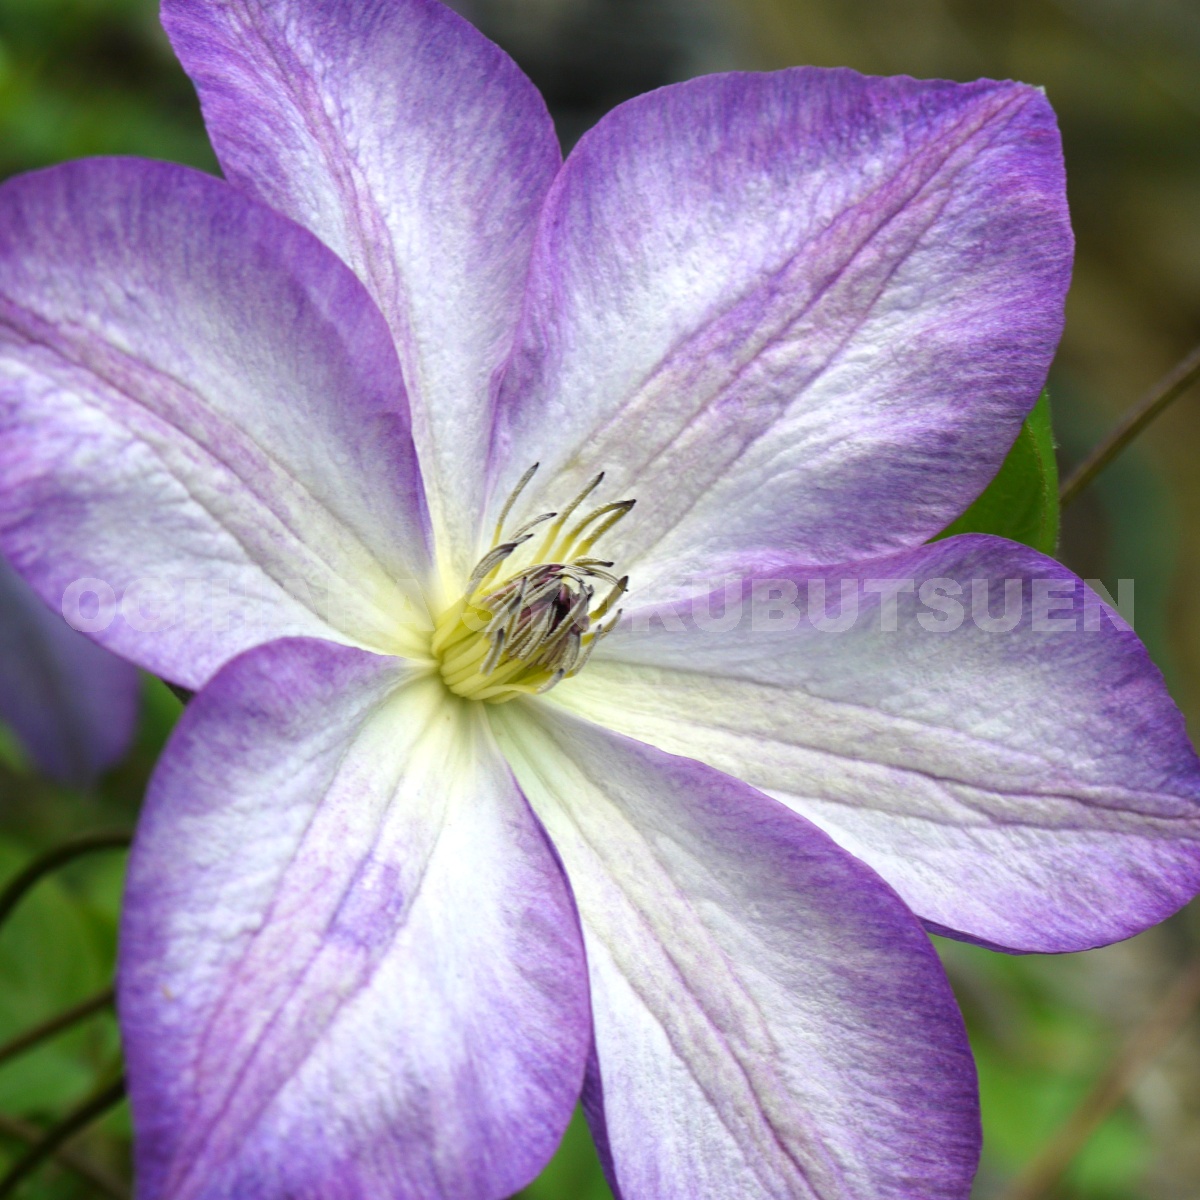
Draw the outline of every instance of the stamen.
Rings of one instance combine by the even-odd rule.
[[[597,621],[605,615],[614,603],[620,599],[628,589],[628,576],[624,576],[619,580],[614,580],[612,588],[598,607],[591,615],[592,621]]]
[[[497,546],[484,557],[476,567],[469,580],[464,595],[468,601],[475,593],[484,579],[498,566],[506,560],[516,547],[516,543],[510,542]]]
[[[510,513],[518,498],[540,467],[540,463],[535,462],[523,475],[505,502],[498,519],[493,537],[493,542],[499,542],[502,538],[504,526]]]
[[[602,634],[598,633],[584,646],[580,657],[573,669],[576,674],[582,671],[587,664],[597,644],[601,638]]]
[[[592,547],[634,508],[632,499],[600,504],[563,534],[569,520],[605,479],[601,472],[562,511],[537,515],[508,533],[505,528],[519,497],[535,473],[536,465],[524,474],[501,511],[492,548],[481,559],[468,579],[463,596],[440,617],[431,644],[447,687],[463,697],[496,703],[547,691],[585,667],[598,641],[611,630],[622,614],[611,610],[628,588],[628,577],[612,573],[613,561],[591,555]],[[538,550],[529,547],[535,529],[550,522]]]
[[[519,529],[513,537],[519,538],[533,530],[537,526],[557,516],[557,513],[550,512],[539,516],[528,522]]]
[[[490,674],[499,662],[506,640],[505,631],[501,630],[494,639],[491,650],[480,669],[480,673],[485,676]]]
[[[605,472],[600,472],[568,505],[560,514],[557,520],[547,533],[546,538],[537,552],[537,558],[544,561],[548,558],[561,530],[566,522],[587,497],[600,485],[604,478]]]
[[[543,694],[549,691],[556,686],[565,676],[565,671],[557,671],[548,681],[537,688],[534,694]]]
[[[577,528],[580,533],[598,517],[607,513],[611,514],[607,520],[601,522],[588,539],[581,543],[574,553],[578,555],[585,555],[600,538],[628,514],[634,506],[637,501],[629,500],[606,506],[598,510]],[[572,542],[579,533],[574,533]]]

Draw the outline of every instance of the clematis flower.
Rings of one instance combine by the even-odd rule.
[[[137,720],[139,685],[137,670],[76,631],[49,609],[0,556],[0,720],[10,726],[40,772],[56,782],[83,786],[122,758],[132,739]]]
[[[153,600],[146,620],[115,616],[97,640],[197,693],[156,771],[131,862],[118,975],[142,1198],[504,1198],[538,1173],[581,1096],[613,1188],[623,1197],[965,1198],[979,1149],[974,1077],[961,1022],[925,929],[1015,950],[1075,950],[1126,936],[1174,911],[1200,884],[1197,761],[1160,679],[1134,635],[1106,620],[1068,635],[1036,628],[1037,582],[1068,586],[1067,608],[1087,618],[1087,594],[1063,568],[1020,546],[978,535],[927,543],[987,485],[1040,391],[1060,330],[1071,252],[1059,140],[1044,96],[1013,83],[936,84],[809,69],[703,78],[642,97],[611,112],[562,163],[544,105],[511,60],[434,0],[165,0],[165,24],[198,92],[228,181],[133,159],[66,164],[0,188],[0,547],[46,597],[83,578]],[[1018,579],[1021,622],[1004,635],[975,620],[939,634],[914,621],[923,591],[870,589],[872,579],[968,584]],[[839,596],[847,579],[866,608],[837,634],[816,609],[768,628],[677,620],[679,599],[714,600],[733,595]]]

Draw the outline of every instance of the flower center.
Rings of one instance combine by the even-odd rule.
[[[600,505],[572,524],[571,519],[604,479],[601,473],[560,512],[545,513],[507,533],[505,525],[518,498],[538,468],[536,463],[523,477],[506,502],[497,523],[492,549],[480,560],[467,583],[463,596],[439,617],[431,643],[444,681],[452,693],[497,704],[525,695],[545,692],[582,669],[598,641],[609,632],[621,615],[614,607],[627,588],[628,578],[612,574],[613,563],[593,556],[593,547],[635,506],[633,499]]]

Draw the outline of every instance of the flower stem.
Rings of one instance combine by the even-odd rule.
[[[119,1077],[116,1081],[99,1090],[79,1105],[57,1124],[49,1129],[21,1156],[0,1181],[0,1200],[10,1196],[17,1186],[68,1140],[121,1101],[125,1094],[125,1078]]]
[[[1200,959],[1184,970],[1166,995],[1129,1039],[1065,1123],[1021,1173],[1004,1196],[1004,1200],[1043,1200],[1051,1194],[1061,1177],[1095,1131],[1122,1100],[1144,1071],[1166,1048],[1183,1027],[1200,1002]]]
[[[1197,346],[1139,400],[1112,432],[1106,437],[1070,475],[1060,488],[1060,504],[1064,507],[1077,497],[1080,492],[1159,415],[1176,399],[1200,378],[1200,346]]]
[[[36,859],[13,879],[0,893],[0,926],[4,923],[27,892],[46,875],[93,851],[126,848],[131,844],[132,836],[126,832],[99,832],[72,839],[53,848]]]
[[[6,1043],[0,1045],[0,1065],[109,1006],[115,997],[111,985],[99,993],[17,1036]]]

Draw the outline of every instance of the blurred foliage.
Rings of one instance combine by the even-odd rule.
[[[157,5],[143,0],[1,0],[0,5],[0,172],[7,174],[76,157],[103,154],[135,154],[178,161],[215,170],[215,161],[200,123],[194,94],[175,61],[157,19]]]
[[[1063,346],[1052,381],[1056,432],[1066,464],[1081,456],[1125,405],[1200,336],[1200,8],[1189,0],[749,0],[453,0],[515,55],[546,90],[567,143],[614,102],[674,79],[725,66],[848,65],[870,72],[958,78],[1015,77],[1045,86],[1062,120],[1079,254]],[[1079,956],[1011,958],[937,939],[972,1033],[982,1088],[987,1149],[976,1192],[980,1200],[997,1197],[1080,1101],[1114,1052],[1200,945],[1194,910],[1128,943]],[[151,0],[0,0],[0,175],[89,154],[139,154],[216,170],[190,86],[173,60]],[[1200,729],[1200,480],[1192,465],[1200,438],[1200,406],[1183,402],[1064,516],[1060,556],[1085,577],[1137,580],[1136,624],[1192,721]],[[44,880],[0,931],[0,1042],[97,991],[112,975],[123,855],[104,852]],[[1064,1200],[1193,1200],[1200,1192],[1200,1033],[1193,1022],[1077,1157],[1058,1195]],[[180,706],[163,685],[148,680],[142,734],[126,762],[87,793],[56,788],[33,775],[13,741],[0,729],[0,877],[8,877],[36,852],[75,832],[132,826],[146,781]],[[0,1112],[47,1125],[111,1070],[118,1049],[112,1015],[100,1014],[28,1055],[0,1065]],[[530,1200],[600,1200],[607,1195],[583,1120],[576,1116],[557,1158],[524,1194]],[[100,1164],[128,1175],[129,1117],[122,1109],[72,1144]],[[67,1200],[97,1193],[64,1167],[51,1164],[21,1189],[28,1200]],[[1046,474],[1046,429],[1016,447],[1017,472]],[[0,1132],[0,1170],[20,1152],[21,1142]],[[1024,540],[1053,544],[1044,524]]]
[[[38,882],[0,928],[0,1044],[96,994],[112,981],[125,854],[106,850],[83,858]],[[15,745],[0,746],[0,887],[19,872],[38,852],[76,833],[132,827],[148,777],[182,706],[161,682],[146,678],[139,739],[126,760],[89,793],[62,788],[35,777]],[[0,1113],[47,1127],[112,1075],[120,1059],[116,1023],[110,1008],[0,1065]],[[128,1177],[131,1130],[125,1105],[71,1144],[97,1163]],[[95,1188],[59,1165],[50,1165],[23,1186],[20,1195],[31,1200],[70,1200],[97,1195]],[[26,1145],[0,1127],[0,1172],[13,1163]]]

